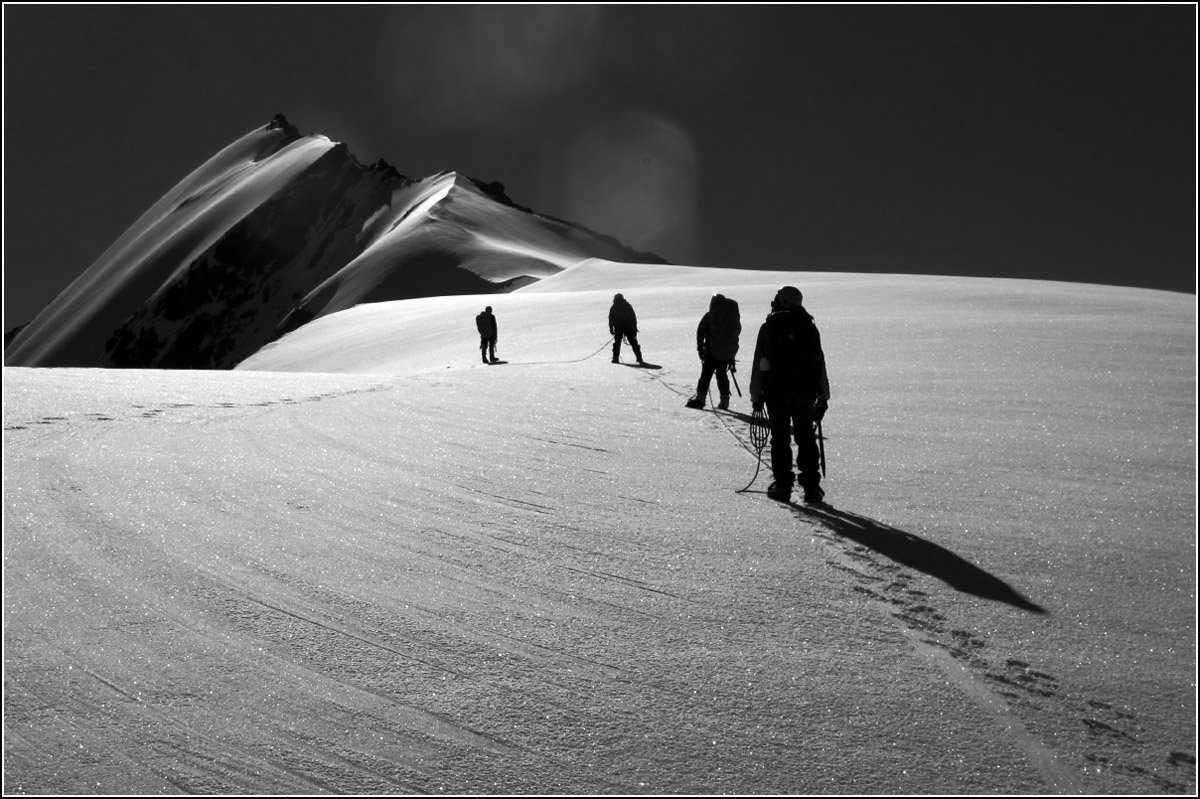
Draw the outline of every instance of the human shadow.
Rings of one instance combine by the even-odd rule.
[[[664,368],[660,365],[647,362],[633,363],[628,363],[622,362],[622,365],[633,368],[657,370]]]
[[[1033,613],[1046,614],[1045,609],[1027,599],[1002,580],[944,548],[910,533],[889,526],[857,514],[839,510],[827,504],[801,505],[793,502],[789,504],[799,516],[815,520],[834,533],[864,546],[887,557],[895,562],[912,568],[941,580],[957,590],[982,598],[1005,603]]]

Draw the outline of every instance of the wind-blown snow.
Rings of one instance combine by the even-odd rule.
[[[110,333],[174,275],[191,264],[256,207],[283,188],[335,145],[322,135],[292,140],[285,129],[269,126],[244,135],[185,178],[136,221],[88,270],[21,332],[6,355],[6,363],[55,363],[101,362]]]
[[[1195,793],[1196,334],[1193,298],[1164,292],[1022,281],[725,271],[589,261],[511,294],[427,298],[363,305],[314,320],[225,373],[5,369],[5,786],[10,792],[963,793]],[[826,433],[830,509],[783,505],[765,499],[766,474],[745,494],[756,464],[746,431],[744,397],[726,414],[684,408],[699,372],[694,329],[714,290],[739,300],[743,316],[741,387],[749,382],[749,348],[775,288],[798,284],[823,334],[833,391]],[[617,290],[637,309],[648,370],[608,362],[606,312]],[[502,366],[480,364],[473,316],[487,304],[498,314]]]
[[[489,198],[472,179],[449,171],[395,193],[387,214],[372,219],[364,233],[365,249],[361,254],[313,290],[299,306],[315,318],[356,306],[401,297],[434,297],[453,294],[483,293],[498,285],[544,278],[598,255],[617,259],[624,250],[619,244],[557,220],[531,214]]]
[[[574,224],[537,214],[510,201],[500,183],[485,184],[450,171],[419,181],[403,176],[383,161],[364,167],[345,147],[319,135],[304,137],[282,116],[237,140],[174,187],[25,327],[18,328],[5,352],[5,365],[21,366],[227,369],[280,336],[318,317],[365,303],[408,298],[507,291],[594,257],[616,260],[662,260]]]

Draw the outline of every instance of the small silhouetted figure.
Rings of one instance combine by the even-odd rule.
[[[609,328],[614,337],[612,355],[612,363],[619,363],[619,358],[622,340],[627,339],[639,364],[644,364],[641,349],[637,339],[637,319],[633,308],[625,299],[622,294],[618,293],[614,297],[613,303],[609,312]]]
[[[759,330],[754,356],[750,392],[756,411],[765,403],[770,420],[771,436],[771,464],[774,480],[766,493],[775,500],[789,501],[793,484],[790,440],[793,436],[797,446],[796,466],[806,502],[819,504],[825,495],[820,484],[819,450],[814,427],[824,416],[830,395],[826,366],[819,333],[812,317],[802,306],[802,294],[796,287],[784,286],[777,293],[771,305],[772,310]]]
[[[495,355],[495,348],[498,338],[498,331],[496,319],[493,314],[491,306],[487,306],[484,311],[477,315],[476,320],[478,331],[481,337],[480,349],[483,363],[494,363],[498,360]]]
[[[709,309],[700,320],[696,335],[698,354],[703,365],[695,396],[688,400],[687,407],[704,408],[711,381],[715,373],[720,397],[718,408],[724,410],[728,408],[730,397],[728,371],[733,369],[738,349],[741,329],[739,308],[737,302],[720,294],[714,294],[710,301]]]

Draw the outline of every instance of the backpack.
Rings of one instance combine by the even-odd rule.
[[[721,298],[708,313],[707,330],[707,346],[709,354],[716,360],[722,362],[729,362],[734,360],[738,351],[741,328],[739,307],[737,302],[728,298]]]
[[[632,306],[626,300],[614,300],[609,313],[609,324],[612,329],[629,333],[637,333],[636,315]]]
[[[801,395],[821,392],[823,360],[819,333],[810,315],[801,308],[773,313],[768,317],[765,355],[770,365],[765,384],[767,391],[776,396]]]

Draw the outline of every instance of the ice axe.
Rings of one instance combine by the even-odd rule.
[[[737,381],[736,376],[736,362],[730,362],[729,371],[730,376],[732,377],[735,388],[737,391],[739,398],[743,396]]]
[[[820,464],[821,473],[823,477],[826,475],[826,465],[824,439],[822,428],[820,419],[815,422],[815,431],[819,446]]]

